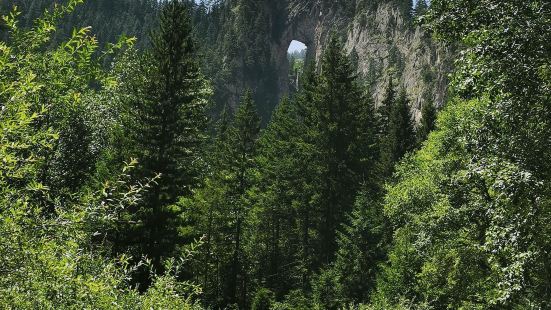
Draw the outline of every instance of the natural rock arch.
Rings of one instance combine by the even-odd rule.
[[[287,51],[292,39],[302,42],[308,47],[307,58],[319,60],[328,37],[333,32],[342,37],[346,52],[355,56],[359,74],[366,82],[366,90],[372,94],[376,105],[382,101],[389,79],[393,79],[394,85],[407,91],[416,120],[420,119],[420,109],[424,102],[429,102],[441,107],[445,99],[448,81],[447,77],[451,69],[451,51],[437,45],[418,27],[413,26],[409,17],[404,15],[403,10],[393,1],[381,1],[351,13],[350,10],[343,12],[340,2],[320,0],[281,0],[276,4],[267,1],[267,6],[274,6],[278,8],[270,11],[271,26],[277,35],[272,36],[269,53],[277,78],[278,98],[289,92],[289,67]],[[270,103],[267,109],[271,109],[275,103]],[[254,90],[256,85],[249,85]],[[233,87],[239,92],[239,87]]]
[[[289,71],[289,64],[287,54],[288,48],[293,40],[299,41],[307,46],[307,58],[312,57],[316,49],[316,27],[318,22],[316,18],[311,16],[308,12],[313,13],[316,11],[313,7],[305,7],[298,11],[293,12],[293,7],[288,5],[285,26],[278,40],[273,42],[272,51],[272,55],[278,74],[278,83],[281,94],[288,93],[289,87],[288,75]]]

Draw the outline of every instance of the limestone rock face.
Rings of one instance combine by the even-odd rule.
[[[393,78],[399,86],[405,88],[412,103],[412,107],[417,120],[420,118],[419,112],[425,100],[440,107],[444,102],[447,90],[448,76],[451,71],[451,59],[452,51],[444,47],[435,44],[430,37],[421,28],[410,25],[403,18],[398,10],[389,5],[381,5],[376,12],[366,13],[364,18],[358,18],[353,21],[347,34],[346,45],[347,51],[357,55],[359,72],[370,82],[376,103],[382,101],[389,79]]]
[[[452,52],[447,48],[435,44],[429,35],[418,26],[413,25],[411,18],[404,15],[401,10],[390,2],[383,2],[372,9],[356,10],[353,14],[342,12],[336,4],[325,4],[321,1],[289,0],[287,4],[286,26],[281,39],[273,44],[273,58],[279,71],[279,79],[281,94],[287,92],[288,86],[287,74],[288,68],[286,52],[291,40],[303,41],[308,47],[308,56],[319,59],[323,52],[325,42],[332,32],[342,36],[346,50],[357,63],[359,74],[363,77],[377,104],[381,103],[390,78],[397,88],[405,88],[412,105],[412,110],[416,120],[420,120],[420,108],[425,101],[441,107],[445,99],[448,81],[447,77],[452,68],[451,61]]]

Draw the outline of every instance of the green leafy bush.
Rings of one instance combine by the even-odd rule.
[[[82,0],[71,0],[65,5],[57,6],[35,22],[35,26],[27,31],[17,27],[18,12],[14,9],[10,15],[3,17],[3,21],[10,31],[10,40],[0,43],[0,291],[0,306],[13,309],[191,309],[195,307],[193,299],[200,291],[194,285],[176,281],[177,267],[167,266],[175,272],[155,277],[151,288],[142,294],[128,284],[128,274],[133,269],[127,256],[110,257],[108,247],[102,242],[105,229],[114,223],[120,210],[135,204],[155,180],[146,180],[140,184],[129,184],[128,171],[136,165],[135,160],[127,164],[119,178],[97,190],[83,190],[73,193],[71,199],[60,199],[48,185],[47,173],[65,131],[66,111],[82,105],[82,97],[95,91],[98,85],[108,85],[112,78],[103,72],[96,61],[96,41],[87,28],[75,31],[69,40],[52,50],[44,49],[60,18],[74,9]]]

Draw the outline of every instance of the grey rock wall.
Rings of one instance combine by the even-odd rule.
[[[287,76],[288,68],[286,52],[290,42],[294,39],[305,43],[309,49],[308,53],[310,57],[320,58],[323,52],[324,45],[330,33],[335,32],[342,36],[346,50],[357,63],[360,76],[365,80],[366,87],[372,94],[377,105],[381,103],[390,78],[396,87],[405,89],[411,102],[412,110],[416,120],[419,120],[421,107],[424,102],[430,102],[438,107],[442,106],[446,98],[448,80],[448,76],[452,69],[451,50],[435,43],[432,39],[421,27],[413,25],[409,17],[404,17],[400,10],[390,3],[382,3],[374,10],[357,12],[352,16],[348,16],[336,10],[334,6],[324,5],[319,1],[293,1],[288,2],[287,26],[279,42],[274,42],[273,51],[274,60],[279,69],[281,93],[287,92]]]

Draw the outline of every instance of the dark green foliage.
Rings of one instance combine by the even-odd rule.
[[[549,85],[550,34],[548,21],[551,16],[551,7],[547,1],[523,1],[513,2],[491,1],[435,1],[428,15],[432,27],[439,36],[449,41],[459,41],[464,44],[464,50],[458,61],[452,87],[455,98],[438,117],[437,128],[420,150],[397,168],[398,182],[390,187],[385,202],[385,212],[396,228],[388,262],[379,279],[377,302],[396,304],[402,298],[418,305],[429,304],[436,308],[504,309],[549,308],[549,238],[543,237],[549,234],[550,169],[548,160],[551,155],[548,140],[551,135]]]
[[[295,287],[303,288],[308,285],[313,253],[311,242],[311,231],[314,221],[311,201],[314,194],[312,188],[316,175],[306,163],[314,164],[313,159],[314,146],[304,136],[308,129],[302,121],[303,117],[300,111],[300,103],[285,98],[277,108],[272,121],[262,136],[258,158],[260,177],[257,192],[257,204],[249,218],[252,228],[248,235],[248,251],[253,269],[253,276],[279,296],[290,288]]]
[[[246,220],[251,209],[250,196],[251,187],[256,183],[256,162],[257,144],[260,128],[260,121],[251,92],[247,91],[244,95],[239,109],[231,122],[227,113],[223,113],[219,122],[214,143],[215,149],[209,161],[211,170],[206,179],[204,187],[196,190],[192,198],[181,200],[179,204],[184,210],[186,217],[192,218],[189,225],[189,233],[197,237],[204,236],[204,246],[192,270],[204,289],[205,303],[219,307],[230,305],[250,306],[250,300],[247,294],[247,258],[244,254],[245,235],[247,231]]]
[[[245,0],[193,3],[186,1],[95,1],[78,10],[79,0],[58,7],[43,1],[20,1],[29,11],[23,17],[23,27],[46,6],[54,8],[29,30],[16,27],[17,12],[3,19],[5,40],[0,43],[0,294],[0,305],[10,308],[194,309],[199,291],[202,307],[221,309],[548,309],[551,289],[551,150],[551,6],[547,1],[447,0],[419,1],[414,13],[445,42],[462,45],[451,87],[451,99],[439,115],[432,104],[424,104],[415,137],[411,105],[403,89],[396,95],[391,71],[383,105],[377,109],[356,75],[357,52],[346,53],[336,34],[328,38],[318,66],[307,61],[291,98],[282,98],[265,130],[260,125],[278,98],[270,43],[284,34],[286,2]],[[60,21],[70,28],[84,21],[99,26],[98,32],[110,38],[127,27],[140,37],[154,7],[161,8],[158,28],[151,37],[151,49],[131,48],[132,39],[123,39],[103,53],[88,29],[53,32]],[[389,4],[385,1],[326,1],[319,1],[322,8],[351,17],[357,11]],[[206,112],[210,90],[199,67],[212,76],[220,117],[209,140]],[[398,67],[403,64],[403,52],[391,46],[389,62]],[[390,3],[407,15],[411,12],[411,1],[394,0]],[[240,93],[248,85],[257,85],[257,90]],[[109,72],[101,65],[114,61]],[[76,9],[76,18],[66,15]],[[230,106],[238,106],[233,116]]]
[[[138,246],[137,253],[152,258],[155,268],[162,270],[162,261],[173,254],[181,240],[178,230],[180,209],[172,206],[179,197],[191,194],[191,190],[199,184],[202,145],[205,139],[206,121],[206,96],[208,92],[194,56],[196,51],[193,39],[190,18],[187,6],[182,1],[170,1],[164,5],[161,12],[159,29],[152,34],[152,51],[139,58],[137,72],[132,75],[133,80],[126,90],[131,94],[124,99],[126,107],[123,144],[123,153],[130,157],[138,158],[141,164],[133,174],[138,178],[149,177],[160,174],[156,184],[136,209],[130,211],[130,219],[140,222],[121,235],[122,243],[132,247]]]
[[[374,173],[376,154],[376,121],[373,104],[363,93],[349,59],[342,53],[342,44],[334,37],[322,60],[320,74],[316,73],[310,65],[305,71],[302,86],[295,98],[282,100],[261,140],[260,156],[258,157],[260,178],[256,195],[257,204],[250,216],[249,254],[253,269],[252,277],[261,285],[270,289],[280,298],[292,290],[310,291],[312,274],[320,270],[333,259],[337,248],[337,232],[351,210],[361,182],[366,182],[366,187],[373,189],[377,186],[369,180]],[[322,288],[327,284],[319,283],[324,277],[314,281],[314,287]]]
[[[251,308],[253,310],[268,310],[272,309],[274,302],[274,293],[267,289],[262,288],[258,290],[257,291],[254,297]]]
[[[325,263],[329,262],[335,250],[336,243],[335,234],[338,227],[343,221],[346,213],[351,211],[353,201],[357,193],[359,183],[367,177],[373,163],[374,153],[370,148],[374,143],[374,121],[373,104],[365,98],[357,83],[354,71],[350,64],[350,60],[342,53],[342,45],[334,36],[328,46],[321,63],[321,74],[319,78],[319,84],[316,95],[316,116],[318,117],[317,130],[319,134],[316,143],[320,151],[319,158],[322,171],[321,180],[321,203],[322,221],[320,229],[320,241],[321,261]]]
[[[418,127],[416,132],[417,136],[417,144],[419,145],[427,139],[429,134],[435,129],[437,113],[436,109],[432,103],[425,103],[422,108],[421,113],[421,121]]]
[[[380,151],[380,172],[387,177],[392,175],[394,166],[405,154],[413,149],[415,145],[415,135],[413,123],[409,105],[409,101],[403,89],[396,99],[392,88],[392,84],[390,84],[386,99],[385,99],[381,108],[382,120],[383,124],[381,132]]]
[[[335,310],[339,308],[339,306],[343,304],[343,300],[339,299],[340,295],[339,296],[338,280],[336,275],[332,269],[322,270],[313,283],[312,292],[314,299],[313,301],[316,306],[322,309],[326,309]]]
[[[415,5],[414,13],[416,17],[418,17],[422,16],[427,13],[429,7],[426,0],[417,0],[417,2]]]
[[[363,190],[359,196],[347,222],[339,232],[338,241],[338,249],[335,260],[332,264],[331,269],[337,282],[335,286],[337,293],[337,299],[344,303],[369,303],[369,298],[375,287],[375,282],[378,265],[386,259],[385,251],[388,240],[388,228],[380,201],[375,198],[372,190]]]
[[[143,184],[129,183],[128,175],[124,173],[93,191],[78,188],[87,171],[78,176],[78,167],[87,167],[89,144],[89,133],[82,129],[83,119],[94,120],[89,114],[85,119],[84,111],[97,112],[105,102],[93,104],[87,100],[100,97],[101,90],[115,78],[99,70],[98,59],[91,56],[98,46],[86,29],[75,31],[67,41],[51,49],[45,48],[61,18],[72,11],[79,1],[73,0],[43,16],[32,30],[17,29],[17,10],[2,19],[10,33],[9,41],[0,43],[0,192],[0,305],[4,308],[37,309],[140,309],[159,308],[190,309],[195,306],[191,296],[196,296],[197,288],[187,283],[178,282],[172,273],[162,276],[152,275],[152,288],[140,294],[127,283],[127,275],[131,268],[126,256],[116,257],[110,256],[108,246],[101,241],[107,228],[117,221],[119,211],[135,204],[150,185],[151,180],[142,180]],[[58,189],[50,189],[44,181],[44,175],[55,176],[55,183],[68,190],[72,200],[59,195]],[[78,134],[84,134],[85,143],[79,144]],[[91,76],[98,79],[92,88],[89,83]],[[54,201],[55,212],[45,212]],[[132,170],[134,163],[124,166],[124,171]],[[55,172],[46,168],[56,166]],[[78,158],[79,154],[84,155],[81,162]],[[67,159],[59,154],[71,155]]]
[[[155,0],[95,0],[91,1],[87,1],[75,8],[73,13],[64,17],[56,32],[52,37],[52,44],[57,44],[66,39],[75,28],[79,29],[90,26],[102,46],[112,42],[116,42],[121,35],[134,36],[138,39],[137,46],[142,47],[148,46],[148,33],[156,26],[157,12],[159,6],[159,2]],[[22,27],[29,27],[33,25],[36,19],[42,14],[45,9],[51,9],[54,3],[63,3],[67,1],[36,0],[10,0],[0,2],[0,10],[3,12],[9,11],[14,4],[24,13],[20,21]]]
[[[228,141],[231,146],[230,151],[231,165],[228,166],[230,175],[234,177],[234,183],[230,185],[230,201],[236,202],[229,211],[234,216],[233,241],[234,246],[231,263],[229,282],[228,281],[230,303],[237,303],[242,306],[247,303],[246,298],[245,284],[246,274],[243,250],[243,238],[245,221],[250,208],[247,198],[247,191],[254,185],[254,171],[256,164],[254,160],[260,128],[260,119],[256,111],[256,107],[253,101],[251,91],[246,91],[234,120]]]
[[[393,0],[406,18],[411,20],[413,13],[414,1],[412,0]]]
[[[389,130],[390,122],[390,116],[392,111],[392,107],[393,107],[396,100],[396,95],[392,78],[390,76],[389,83],[385,91],[385,95],[380,107],[378,108],[379,122],[379,129],[378,131],[379,139],[382,140]]]
[[[259,113],[265,125],[269,119],[270,115],[278,101],[279,87],[276,67],[272,58],[271,43],[279,39],[281,29],[285,22],[283,18],[286,7],[284,2],[264,0],[239,0],[222,2],[214,5],[203,16],[198,10],[195,18],[197,31],[206,60],[204,64],[205,73],[212,78],[215,91],[214,99],[218,112],[229,101],[231,105],[236,106],[243,91],[248,88],[254,89],[253,98],[258,103]]]

